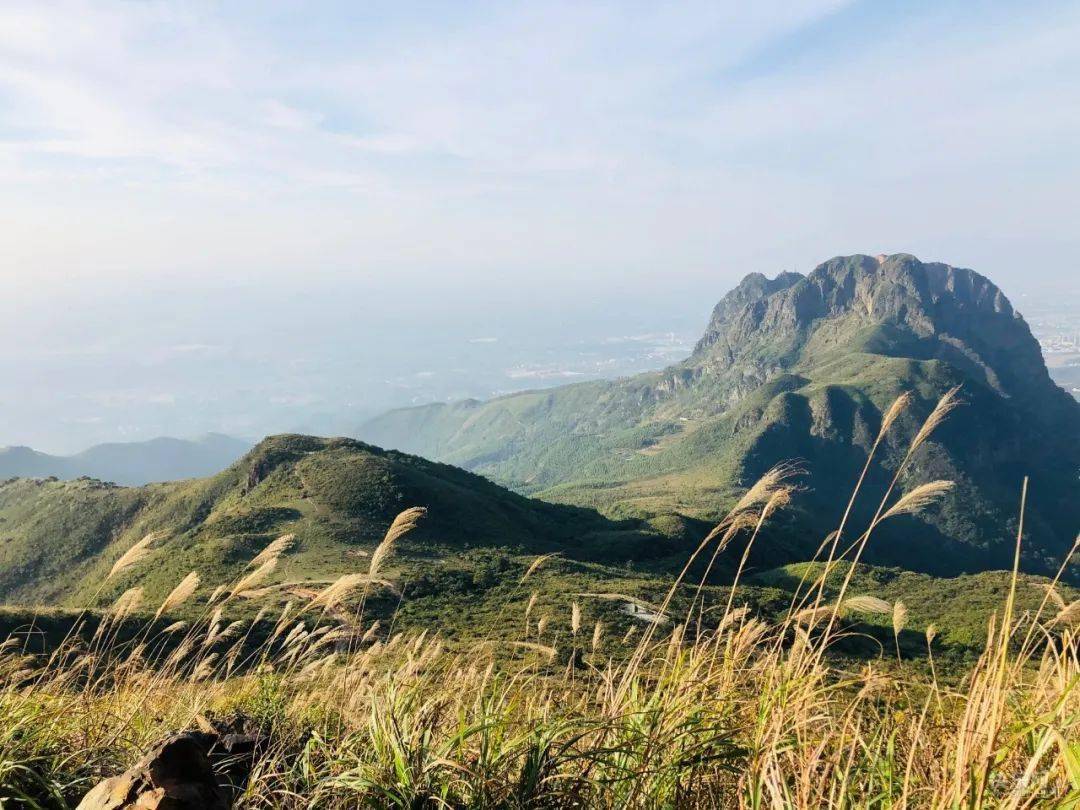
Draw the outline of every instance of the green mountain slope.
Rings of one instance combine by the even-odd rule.
[[[128,488],[86,479],[68,482],[18,479],[0,484],[0,602],[24,607],[0,608],[0,634],[16,629],[59,641],[83,605],[107,606],[130,586],[144,587],[149,611],[192,569],[202,575],[202,587],[179,614],[190,617],[207,610],[207,598],[218,585],[234,581],[253,557],[275,537],[294,532],[297,540],[255,598],[232,600],[228,609],[230,619],[266,607],[278,612],[287,601],[306,598],[343,574],[366,572],[371,552],[395,515],[410,504],[427,505],[429,515],[401,544],[384,571],[404,593],[380,590],[368,602],[366,615],[401,628],[436,628],[446,640],[513,637],[526,602],[536,593],[535,615],[552,615],[565,622],[569,601],[580,600],[587,623],[599,620],[618,636],[642,621],[627,613],[623,601],[590,597],[597,593],[631,594],[653,604],[662,601],[672,575],[708,527],[658,522],[669,538],[634,521],[613,522],[589,510],[524,498],[466,471],[348,440],[279,435],[266,440],[226,471],[206,479]],[[987,620],[1008,588],[1008,574],[1000,571],[950,579],[862,565],[850,591],[906,601],[913,619],[901,642],[906,655],[923,655],[922,627],[935,622],[947,649],[964,656],[980,645]],[[737,602],[770,617],[784,614],[809,564],[767,568],[754,564],[740,586]],[[862,656],[892,644],[888,616],[850,616],[860,640],[841,650]],[[158,534],[148,557],[107,583],[103,578],[119,556],[150,531]],[[1044,593],[1039,582],[1026,578],[1019,598],[1022,608],[1036,608]],[[541,552],[562,552],[542,565],[523,586],[520,577]],[[688,584],[673,604],[673,613],[686,610],[695,588]],[[716,583],[729,581],[730,567],[722,556],[714,570]],[[707,587],[710,601],[722,602],[728,590],[716,584]],[[43,617],[25,606],[35,603],[51,606]],[[1076,598],[1072,589],[1061,588],[1066,599]]]
[[[282,533],[295,533],[296,545],[282,561],[277,579],[305,581],[367,568],[363,559],[376,545],[397,513],[412,505],[428,507],[428,517],[408,539],[408,554],[431,559],[437,568],[445,557],[468,555],[474,549],[499,548],[533,553],[559,550],[577,558],[636,559],[671,551],[654,533],[629,523],[616,523],[588,510],[530,500],[463,470],[349,440],[280,435],[264,441],[230,468],[210,478],[130,488],[84,479],[68,482],[13,478],[0,486],[0,602],[80,605],[112,598],[129,583],[121,576],[98,595],[99,585],[119,555],[148,533],[160,532],[149,560],[140,566],[138,581],[151,599],[161,597],[190,570],[199,570],[206,582],[227,582],[262,548]]]
[[[885,568],[860,564],[853,576],[848,593],[852,595],[868,594],[892,603],[900,600],[907,607],[909,620],[905,648],[915,654],[926,652],[924,629],[932,624],[938,631],[938,643],[944,646],[977,651],[985,645],[988,621],[995,613],[999,615],[1010,588],[1011,572],[990,571],[951,577],[935,577],[896,568]],[[801,583],[812,582],[823,570],[822,563],[797,563],[756,573],[747,579],[751,592],[777,589],[786,594],[793,592]],[[1017,612],[1033,616],[1040,612],[1045,617],[1055,616],[1061,608],[1054,599],[1047,596],[1050,579],[1020,574],[1015,595]],[[881,630],[880,638],[889,639],[892,634],[892,614],[856,613],[847,617]],[[832,601],[849,569],[848,564],[840,564],[830,573],[825,600]],[[1080,595],[1076,588],[1058,583],[1053,588],[1057,596],[1070,603]]]
[[[214,474],[232,463],[251,448],[251,443],[220,434],[208,434],[200,438],[189,440],[164,437],[138,442],[107,443],[95,446],[72,456],[59,456],[42,453],[27,447],[0,447],[0,479],[12,477],[54,477],[62,479],[73,479],[86,476],[125,485],[139,485],[152,482],[177,480]]]
[[[870,560],[943,574],[1007,567],[1021,479],[1032,476],[1024,566],[1042,572],[1070,545],[1080,525],[1080,405],[1050,381],[1035,338],[998,288],[977,273],[900,255],[884,257],[854,256],[831,259],[807,275],[749,276],[717,305],[704,336],[688,359],[665,370],[616,381],[592,382],[480,401],[434,405],[391,412],[364,425],[364,438],[475,470],[513,488],[555,501],[595,507],[614,517],[641,516],[655,521],[717,517],[735,494],[775,463],[796,457],[805,463],[813,489],[799,498],[800,521],[769,537],[772,547],[793,559],[806,559],[824,533],[836,525],[887,407],[904,390],[916,396],[872,468],[855,520],[866,520],[911,436],[945,390],[960,384],[965,404],[918,453],[902,485],[906,488],[936,477],[956,480],[958,487],[932,516],[898,519],[874,540]]]

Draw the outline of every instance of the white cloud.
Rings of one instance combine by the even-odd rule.
[[[501,273],[599,274],[626,280],[674,273],[696,278],[715,272],[769,271],[859,249],[910,249],[961,262],[1007,260],[988,233],[1017,233],[1020,202],[1045,206],[1031,232],[1057,249],[1078,239],[1066,220],[1079,167],[1075,158],[1059,158],[1080,134],[1080,109],[1067,97],[1078,77],[1079,15],[1065,7],[981,27],[977,18],[960,28],[910,22],[863,34],[844,16],[845,2],[499,4],[433,21],[398,5],[363,28],[342,31],[316,7],[275,22],[290,7],[267,3],[256,20],[212,4],[71,2],[11,2],[0,9],[0,209],[16,234],[0,267],[0,283],[46,275],[126,278],[169,274],[340,272],[481,278]],[[744,70],[771,49],[797,50],[806,28],[853,25],[849,47],[805,63]]]

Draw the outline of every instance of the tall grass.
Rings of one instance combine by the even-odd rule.
[[[695,558],[714,560],[739,533],[745,537],[738,573],[763,524],[791,495],[786,469],[759,481],[697,549],[660,604],[647,606],[655,620],[620,637],[600,622],[584,626],[580,598],[635,600],[620,594],[565,593],[565,614],[534,617],[536,598],[504,607],[497,621],[522,629],[520,640],[498,641],[491,628],[477,627],[476,644],[449,648],[435,627],[407,636],[363,619],[363,600],[384,578],[395,541],[423,515],[412,509],[398,520],[365,574],[348,573],[316,596],[250,622],[228,621],[230,599],[264,582],[292,540],[280,541],[219,592],[230,597],[184,624],[155,616],[128,633],[135,596],[105,615],[94,634],[74,630],[49,657],[27,655],[18,637],[0,644],[0,805],[55,808],[72,806],[98,778],[126,768],[147,745],[169,731],[240,717],[269,741],[237,800],[242,807],[709,808],[974,808],[1080,807],[1079,609],[1063,600],[1051,582],[1038,612],[1020,616],[1014,603],[1023,523],[1017,534],[1012,586],[987,629],[985,649],[963,674],[944,683],[933,666],[934,628],[926,629],[929,670],[900,657],[899,637],[907,622],[907,608],[871,594],[849,594],[852,565],[836,591],[825,587],[830,571],[858,559],[879,522],[926,506],[949,487],[934,481],[891,500],[901,478],[899,471],[870,524],[844,548],[843,527],[822,544],[824,572],[800,584],[785,615],[769,621],[738,604],[737,587],[718,605],[705,604],[701,584],[685,582]],[[853,611],[888,615],[897,641],[896,653],[854,665],[830,652],[847,633],[846,616]],[[193,572],[161,606],[183,604],[200,584]],[[917,434],[924,443],[954,399],[951,393]],[[525,582],[547,558],[539,558],[518,582],[524,598]],[[691,605],[685,615],[673,614],[675,603]],[[139,550],[124,567],[138,566]]]

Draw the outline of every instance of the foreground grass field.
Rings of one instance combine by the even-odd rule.
[[[843,525],[822,543],[818,563],[791,569],[799,578],[786,609],[771,617],[750,609],[740,600],[741,563],[728,589],[699,588],[698,569],[734,547],[744,563],[758,531],[791,497],[787,472],[781,468],[756,483],[699,547],[663,598],[651,604],[621,593],[565,594],[565,609],[558,613],[530,598],[484,618],[474,641],[448,645],[436,627],[398,632],[393,620],[376,623],[366,611],[375,594],[397,587],[385,574],[396,543],[423,518],[423,509],[402,513],[361,574],[348,574],[270,615],[231,620],[231,609],[264,585],[289,541],[271,544],[238,580],[216,588],[204,609],[177,623],[168,622],[204,586],[194,573],[144,614],[138,585],[127,591],[101,620],[89,616],[47,655],[28,655],[26,636],[12,636],[0,649],[0,805],[70,808],[100,779],[127,768],[150,744],[174,730],[222,725],[256,731],[264,743],[252,771],[237,782],[238,807],[508,808],[581,807],[909,808],[1080,807],[1080,665],[1076,632],[1080,607],[1051,579],[1033,607],[1018,602],[1023,505],[1017,539],[1016,566],[986,631],[984,650],[961,671],[938,672],[934,627],[922,633],[927,656],[919,663],[900,653],[910,614],[903,600],[857,590],[857,564],[879,521],[928,506],[949,484],[930,481],[894,498],[889,489],[872,524],[856,533]],[[855,616],[884,616],[896,643],[875,658],[857,663],[836,654],[853,632]],[[610,624],[583,619],[586,598],[633,606],[632,630],[613,634]],[[552,560],[541,555],[513,584],[526,595]],[[147,548],[138,544],[116,562],[110,576],[137,571]],[[948,397],[912,443],[916,449],[949,409]]]

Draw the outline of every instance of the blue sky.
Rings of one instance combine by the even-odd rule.
[[[28,292],[41,278],[80,283],[228,276],[272,282],[304,275],[380,282],[392,276],[430,283],[560,285],[587,279],[597,283],[723,285],[751,270],[805,269],[834,254],[904,250],[1026,281],[1034,258],[1046,280],[1076,263],[1075,190],[1080,174],[1080,5],[1045,3],[881,3],[799,0],[749,3],[302,3],[6,2],[0,10],[0,209],[8,225],[2,281]]]
[[[97,438],[182,430],[168,413],[151,426],[128,424],[146,403],[191,413],[182,389],[214,400],[213,413],[248,411],[213,386],[237,375],[226,363],[199,377],[197,363],[155,373],[153,391],[142,385],[148,359],[207,342],[201,333],[230,320],[216,356],[241,360],[303,299],[304,319],[332,309],[336,324],[374,312],[364,339],[403,346],[403,334],[437,322],[485,335],[529,322],[514,345],[538,347],[552,327],[571,340],[569,315],[610,328],[699,330],[713,304],[747,272],[806,271],[834,254],[901,252],[979,269],[1010,294],[1077,288],[1080,235],[1076,214],[1080,167],[1080,4],[1053,2],[852,2],[845,0],[713,2],[143,2],[6,0],[0,4],[0,366],[0,415],[14,428],[0,442],[31,440],[60,447],[57,424],[101,424]],[[370,349],[326,336],[303,356],[333,365]],[[282,369],[273,386],[302,385]],[[61,445],[78,446],[85,434],[67,431]],[[99,409],[126,402],[124,415]]]

